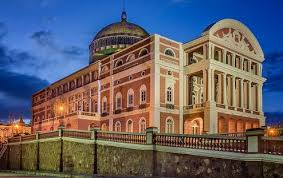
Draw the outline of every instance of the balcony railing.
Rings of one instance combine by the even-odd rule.
[[[64,130],[63,133],[63,137],[77,138],[84,139],[91,139],[91,132],[87,131],[83,131],[71,130]]]
[[[42,133],[38,133],[31,135],[13,137],[8,139],[8,143],[19,143],[29,141],[35,141],[43,139],[54,138],[59,138],[66,137],[79,139],[86,140],[100,140],[112,142],[117,142],[133,144],[149,144],[161,146],[174,147],[197,149],[219,151],[229,152],[244,153],[249,153],[249,149],[248,145],[252,144],[253,150],[255,145],[254,141],[249,143],[248,137],[254,137],[258,131],[254,129],[249,130],[245,133],[230,133],[219,135],[196,135],[174,134],[161,134],[156,132],[150,131],[143,133],[110,132],[100,131],[96,129],[91,131],[67,130],[61,128],[57,131]],[[258,136],[258,148],[257,153],[270,154],[283,156],[283,137],[263,137],[264,133],[265,132],[261,132],[261,136]],[[250,151],[254,153],[254,150]]]
[[[145,144],[146,142],[146,134],[140,133],[132,133],[114,132],[103,132],[99,131],[97,134],[97,138],[98,140],[102,140],[118,142],[132,143],[139,144]]]
[[[262,137],[262,152],[266,154],[281,155],[283,155],[283,137],[271,138],[273,137]]]
[[[183,147],[197,149],[201,149],[219,151],[237,152],[241,152],[243,153],[247,152],[246,142],[245,138],[226,137],[208,136],[186,135],[159,134],[156,134],[154,138],[154,143],[157,145],[165,146],[178,147]]]
[[[203,108],[205,105],[205,103],[200,103],[198,104],[191,105],[185,106],[184,107],[185,112],[187,110],[196,109]]]

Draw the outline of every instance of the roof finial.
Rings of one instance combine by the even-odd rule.
[[[121,21],[127,21],[127,14],[125,10],[125,0],[123,0],[123,10],[121,16]]]

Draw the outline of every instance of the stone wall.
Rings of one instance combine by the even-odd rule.
[[[214,158],[195,156],[180,154],[169,153],[161,152],[156,152],[156,176],[185,177],[193,177],[197,178],[197,177],[201,178],[206,177],[229,178],[227,177],[240,178],[245,177],[244,175],[243,166],[241,161],[230,160]]]
[[[81,141],[74,139],[52,139],[39,142],[31,142],[14,145],[10,145],[1,160],[0,169],[24,170],[28,170],[32,171],[37,170],[41,171],[58,172],[62,171],[67,174],[78,174],[91,175],[95,173],[104,176],[145,176],[168,177],[193,177],[197,178],[208,177],[226,178],[229,177],[234,178],[251,177],[278,178],[283,177],[283,164],[257,161],[243,161],[227,159],[213,158],[213,155],[209,156],[195,156],[188,154],[184,154],[160,151],[156,147],[153,151],[150,147],[127,144],[120,145],[114,142],[99,142],[95,144],[91,141]]]
[[[12,170],[17,170],[21,169],[21,145],[9,145],[8,150],[8,168]]]
[[[26,144],[22,144],[22,169],[25,170],[36,170],[37,168],[37,155],[38,143],[24,143]]]
[[[85,174],[90,175],[94,173],[94,144],[87,144],[74,142],[68,141],[64,141],[63,144],[63,168],[64,172],[69,173],[81,174]]]
[[[39,144],[39,170],[59,172],[60,168],[61,147],[61,140],[57,140],[53,141],[41,142]]]
[[[153,172],[153,153],[152,151],[148,151],[129,149],[115,147],[109,146],[98,145],[97,150],[97,170],[100,175],[122,176],[122,175],[145,176],[152,176]]]

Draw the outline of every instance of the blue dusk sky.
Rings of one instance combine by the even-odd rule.
[[[27,119],[31,117],[31,94],[41,89],[88,64],[88,46],[95,35],[101,28],[109,24],[120,20],[120,16],[122,9],[122,0],[0,0],[0,120],[6,120],[10,112],[18,116],[22,115]],[[204,28],[210,24],[224,18],[231,18],[239,20],[249,27],[259,41],[265,54],[263,73],[267,80],[264,86],[264,110],[269,121],[278,121],[283,119],[283,34],[283,12],[283,1],[277,0],[236,0],[232,1],[222,0],[126,0],[125,5],[129,21],[138,24],[146,29],[151,34],[156,33],[181,42],[187,42],[199,36]]]

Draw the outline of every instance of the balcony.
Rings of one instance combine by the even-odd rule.
[[[188,111],[199,111],[203,109],[205,107],[205,103],[197,103],[199,104],[187,105],[189,106],[184,106],[184,110],[185,112]]]

